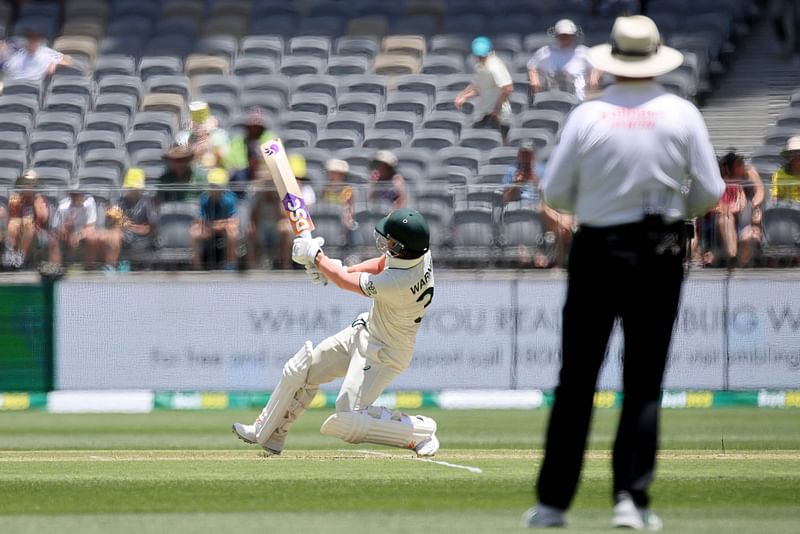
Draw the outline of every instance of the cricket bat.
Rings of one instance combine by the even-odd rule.
[[[291,168],[284,146],[278,137],[261,144],[261,152],[278,192],[283,208],[287,215],[295,235],[305,235],[310,236],[315,227],[305,204],[301,190]]]

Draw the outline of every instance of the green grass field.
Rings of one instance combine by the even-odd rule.
[[[328,411],[309,411],[294,427],[283,457],[260,459],[257,448],[238,442],[228,430],[232,420],[251,421],[256,412],[158,412],[147,415],[54,415],[33,412],[0,414],[0,532],[236,532],[290,533],[311,531],[327,533],[518,532],[519,516],[532,503],[532,484],[540,459],[547,411],[424,411],[438,420],[442,449],[435,460],[481,468],[481,473],[417,460],[408,452],[385,448],[348,445],[320,435],[317,431]],[[662,448],[657,479],[653,487],[654,503],[670,532],[723,532],[794,533],[800,531],[800,410],[737,409],[664,411]],[[610,483],[609,452],[618,413],[613,410],[597,411],[583,482],[569,519],[570,532],[601,532],[610,530]]]

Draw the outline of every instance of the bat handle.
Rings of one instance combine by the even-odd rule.
[[[311,232],[307,230],[302,232],[301,232],[296,236],[298,237],[311,238],[312,236]]]

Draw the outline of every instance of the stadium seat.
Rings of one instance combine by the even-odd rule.
[[[363,138],[358,132],[350,130],[344,130],[336,129],[334,130],[324,130],[318,133],[315,144],[315,147],[331,151],[339,150],[356,147],[361,145]]]
[[[184,64],[185,74],[192,79],[199,76],[208,75],[218,75],[223,76],[228,74],[230,66],[228,58],[213,55],[201,54],[190,54],[186,59]]]
[[[154,56],[168,56],[172,55],[181,57],[185,57],[190,53],[194,46],[194,39],[193,35],[181,34],[162,33],[162,31],[156,30],[156,37],[151,38],[144,46],[143,51],[143,55]]]
[[[116,16],[110,20],[107,30],[107,35],[112,38],[118,37],[133,36],[149,37],[153,31],[154,25],[154,21],[151,17],[136,15],[128,16]]]
[[[469,127],[469,122],[467,116],[462,112],[450,110],[435,110],[428,114],[422,126],[428,129],[448,129],[454,132],[456,137],[460,137],[462,129]]]
[[[514,209],[510,207],[502,211],[501,219],[502,239],[503,247],[502,254],[505,261],[517,262],[525,258],[530,258],[532,255],[531,251],[541,247],[544,243],[545,226],[538,213],[535,209],[522,207]]]
[[[94,37],[71,35],[63,35],[54,41],[53,48],[63,53],[84,61],[90,64],[94,64],[98,53],[98,44]]]
[[[371,63],[368,58],[359,56],[333,56],[328,59],[325,72],[330,75],[336,76],[364,74],[370,69]]]
[[[385,109],[385,102],[383,97],[377,94],[355,93],[339,95],[337,105],[339,111],[350,111],[364,114],[373,115]]]
[[[471,54],[471,47],[469,39],[462,35],[444,34],[442,35],[434,35],[428,40],[430,53],[437,55],[446,55],[464,58]]]
[[[143,97],[141,109],[144,111],[164,111],[172,113],[177,117],[180,123],[183,123],[186,117],[187,104],[181,95],[165,93],[149,93]]]
[[[454,133],[448,129],[422,129],[417,131],[412,141],[411,146],[420,148],[424,148],[432,150],[440,150],[446,147],[457,145],[457,139]]]
[[[148,56],[141,59],[139,65],[139,76],[143,82],[147,82],[151,77],[158,76],[174,76],[183,74],[183,63],[181,59],[175,56]]]
[[[320,36],[298,36],[289,40],[288,47],[289,54],[295,56],[311,56],[327,60],[331,51],[331,42],[328,37]]]
[[[139,150],[156,149],[165,151],[171,143],[172,138],[168,137],[166,133],[157,131],[139,130],[137,131],[130,131],[126,139],[125,145],[127,150],[130,155],[135,155]]]
[[[403,91],[390,93],[387,98],[386,105],[387,111],[410,112],[414,113],[421,120],[427,113],[430,106],[430,100],[427,94],[413,92]]]
[[[34,131],[30,137],[28,144],[30,154],[33,156],[38,152],[44,150],[68,150],[73,148],[75,144],[75,140],[71,132],[59,131],[61,132],[41,130],[43,131]]]
[[[92,80],[77,76],[61,76],[53,79],[48,89],[49,94],[77,94],[83,96],[90,101],[94,96],[95,89]]]
[[[25,167],[27,162],[26,151],[18,149],[14,150],[2,149],[4,150],[0,150],[0,167],[5,168],[10,168],[14,169],[16,175],[19,176]]]
[[[233,64],[233,72],[236,76],[241,77],[256,75],[271,75],[277,72],[279,68],[275,60],[268,57],[243,56],[236,58]]]
[[[789,107],[780,113],[777,119],[777,126],[781,127],[794,128],[800,131],[800,109],[793,107]]]
[[[261,75],[254,75],[248,76],[241,80],[242,89],[244,92],[253,91],[258,91],[269,92],[280,96],[285,104],[288,104],[289,98],[291,91],[291,83],[288,77],[277,74],[267,76]]]
[[[574,95],[561,91],[554,90],[536,93],[534,97],[534,107],[538,109],[544,109],[555,110],[565,114],[569,113],[579,102]]]
[[[312,56],[285,56],[280,67],[280,72],[285,75],[292,77],[300,75],[317,74],[323,74],[326,62],[322,59]]]
[[[39,112],[39,103],[37,99],[34,95],[2,95],[0,98],[0,113],[18,113],[27,115],[32,118]]]
[[[79,157],[83,157],[89,150],[101,148],[106,148],[111,149],[120,147],[122,144],[122,135],[116,132],[97,130],[84,130],[78,134],[75,145]]]
[[[291,111],[282,115],[280,118],[282,129],[293,130],[304,130],[309,132],[315,137],[322,129],[326,121],[326,117],[316,113],[295,111]]]
[[[195,42],[194,51],[197,54],[215,56],[224,58],[227,63],[231,63],[236,56],[238,47],[237,39],[232,34],[220,33],[218,34],[208,34],[212,36],[202,37]]]
[[[484,164],[479,167],[476,177],[476,183],[481,184],[502,184],[509,167],[508,165],[500,164]]]
[[[340,92],[377,94],[386,97],[387,93],[387,89],[388,77],[381,75],[351,75],[340,78],[339,83]]]
[[[277,116],[288,110],[286,103],[280,95],[264,91],[248,91],[241,95],[239,101],[239,109],[245,111],[256,108],[263,110],[270,115]]]
[[[435,184],[420,184],[417,188],[415,194],[415,208],[425,215],[435,213],[440,215],[441,222],[448,225],[452,218],[454,203],[454,195],[452,190],[448,188],[443,188]]]
[[[163,132],[173,139],[176,134],[178,126],[175,116],[170,113],[157,111],[141,111],[134,117],[133,129],[136,130],[158,131]]]
[[[418,57],[411,55],[406,55],[382,53],[376,56],[373,66],[374,72],[379,75],[384,75],[391,76],[407,74],[414,74],[420,72],[421,68],[421,62]]]
[[[94,76],[95,80],[99,80],[108,75],[119,75],[132,76],[136,74],[136,65],[134,60],[131,56],[127,56],[112,54],[100,56],[94,66]]]
[[[162,204],[159,209],[158,258],[160,262],[173,263],[189,263],[192,254],[191,227],[199,212],[198,204],[185,202],[168,202]]]
[[[564,115],[558,111],[542,109],[525,110],[515,121],[517,125],[523,128],[543,128],[549,130],[553,135],[557,135],[564,123]]]
[[[29,142],[29,137],[23,132],[19,131],[15,132],[9,131],[3,131],[0,137],[0,150],[20,150],[27,151]]]
[[[37,174],[39,186],[43,188],[64,189],[71,183],[73,175],[73,170],[60,167],[41,165],[34,163],[33,168]]]
[[[488,151],[496,147],[503,145],[502,135],[497,130],[489,129],[467,128],[462,131],[460,137],[460,144],[462,147],[473,148],[483,151]]]
[[[99,112],[122,113],[132,116],[138,109],[137,97],[133,95],[117,93],[99,94],[95,101],[94,110]]]
[[[206,97],[204,96],[223,94],[237,99],[241,90],[241,86],[236,77],[216,74],[197,75],[192,78],[193,93],[197,96]]]
[[[362,56],[366,58],[371,62],[379,52],[379,46],[377,40],[372,37],[347,35],[336,40],[334,47],[335,54],[342,56]]]
[[[200,35],[204,38],[212,37],[240,38],[248,31],[248,19],[238,15],[224,15],[226,16],[214,17],[205,20],[200,29]]]
[[[492,149],[489,153],[487,163],[493,165],[501,165],[510,166],[516,164],[518,151],[518,147],[502,146]]]
[[[798,134],[800,128],[783,126],[776,126],[769,128],[765,134],[764,139],[765,144],[782,148],[786,146],[786,141],[791,137]]]
[[[279,62],[283,56],[285,45],[282,37],[277,35],[254,36],[244,37],[240,43],[240,54],[247,57],[251,56],[262,57],[267,57]]]
[[[536,52],[541,48],[545,46],[549,46],[553,44],[553,37],[548,33],[530,33],[525,36],[522,42],[522,47],[529,59]],[[609,26],[605,32],[606,38],[610,34],[611,26]]]
[[[106,168],[106,167],[95,166],[83,167],[79,169],[77,174],[78,182],[82,188],[91,188],[95,187],[113,189],[121,186],[121,175],[118,169],[113,167]]]
[[[287,150],[292,150],[304,147],[310,147],[314,144],[315,136],[309,130],[285,130],[282,134],[282,140],[284,145]]]
[[[75,155],[74,150],[70,149],[51,149],[41,150],[32,156],[32,165],[35,167],[56,167],[65,169],[69,172],[73,171],[75,167]]]
[[[762,220],[764,235],[764,254],[769,257],[777,257],[796,258],[800,245],[800,209],[795,205],[773,205],[766,207],[763,213]]]
[[[316,174],[320,175],[324,175],[326,162],[332,157],[329,150],[313,147],[307,147],[295,151],[294,153],[300,154],[305,158],[307,169],[312,171]]]
[[[491,208],[469,208],[455,210],[453,216],[453,243],[454,247],[452,253],[455,260],[474,262],[478,261],[483,263],[492,257],[486,257],[492,254],[495,241],[494,235],[493,212]]]
[[[137,76],[109,75],[101,79],[98,83],[98,91],[100,95],[107,94],[122,94],[134,96],[136,98],[137,104],[141,102],[143,90],[142,84],[140,80]]]
[[[70,113],[78,116],[82,119],[84,113],[89,106],[89,99],[83,95],[77,94],[49,94],[46,98],[44,107],[43,109],[47,111],[54,111]]]
[[[487,20],[485,16],[473,13],[462,13],[449,15],[445,17],[442,29],[443,33],[452,34],[481,35],[487,34]]]
[[[461,73],[465,72],[465,65],[464,61],[461,57],[442,55],[429,55],[424,58],[422,65],[422,71],[424,74],[437,75],[444,75]]]
[[[218,120],[225,124],[230,116],[231,116],[238,112],[238,99],[228,94],[221,94],[213,94],[203,95],[203,99],[208,104],[211,114]]]
[[[448,111],[460,113],[468,116],[472,115],[474,108],[474,102],[470,100],[463,104],[461,110],[457,110],[455,104],[455,99],[459,92],[447,90],[448,91],[438,91],[435,98],[434,109],[438,111]]]
[[[140,57],[144,49],[144,43],[146,38],[143,34],[137,33],[129,35],[110,36],[103,39],[100,43],[99,53],[105,55],[122,55],[134,57]]]
[[[373,126],[376,130],[401,130],[407,137],[411,137],[420,121],[418,115],[412,111],[386,111],[376,114]]]
[[[299,112],[309,112],[321,115],[327,115],[336,109],[336,102],[333,97],[319,93],[293,93],[290,100],[289,106],[292,111]]]
[[[395,85],[397,90],[401,92],[424,93],[432,100],[435,96],[437,88],[437,77],[429,74],[412,74],[397,77]]]
[[[2,94],[5,96],[27,96],[35,98],[37,101],[41,101],[42,93],[42,83],[37,81],[21,80],[5,80]]]
[[[399,149],[394,152],[398,159],[400,168],[413,168],[418,171],[423,172],[432,166],[434,162],[434,157],[431,150],[419,147],[409,147],[407,148]]]
[[[155,166],[163,164],[164,160],[164,150],[157,148],[148,148],[139,150],[132,154],[129,153],[129,158],[132,164],[137,167]]]
[[[756,147],[751,154],[751,161],[756,167],[772,169],[770,170],[773,171],[784,164],[786,160],[780,155],[784,147],[776,146],[768,146]]]
[[[19,172],[15,168],[9,167],[4,167],[0,165],[0,190],[13,188],[19,176]],[[8,194],[8,191],[3,191],[0,195],[0,208],[5,208],[7,213],[7,199],[2,193]],[[0,219],[0,223],[7,223],[1,219]]]
[[[400,129],[378,129],[374,128],[367,131],[362,145],[363,147],[378,150],[394,150],[403,147],[407,142],[410,136]]]
[[[125,173],[129,165],[128,155],[125,149],[118,149],[96,148],[87,151],[82,157],[83,167],[91,167],[95,166],[118,169],[121,175]]]
[[[372,116],[367,114],[359,113],[348,111],[341,111],[334,114],[330,115],[327,121],[327,128],[331,130],[337,130],[335,129],[357,131],[363,138],[368,125],[372,125]]]
[[[293,93],[301,92],[310,93],[321,93],[336,98],[338,90],[337,80],[334,76],[318,74],[320,75],[311,74],[313,75],[301,75],[297,76],[292,79],[292,89]]]
[[[303,36],[322,36],[335,37],[341,35],[344,31],[346,25],[345,18],[338,16],[306,16],[300,20],[300,23],[297,29],[297,34]]]
[[[470,148],[462,146],[453,146],[441,149],[436,155],[439,162],[444,165],[463,167],[468,169],[473,174],[477,173],[483,159],[481,150],[474,148]]]
[[[467,87],[472,81],[472,74],[463,73],[461,74],[454,74],[442,76],[438,76],[437,79],[440,80],[438,87],[438,91],[453,91],[457,93]]]

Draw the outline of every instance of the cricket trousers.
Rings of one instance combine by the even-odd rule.
[[[683,259],[685,244],[683,223],[666,224],[658,217],[648,217],[645,222],[600,228],[580,227],[574,238],[569,259],[567,296],[563,311],[562,365],[546,436],[546,450],[536,486],[539,502],[563,510],[568,508],[575,494],[580,476],[593,407],[593,401],[598,375],[606,353],[608,341],[616,319],[620,318],[624,335],[623,378],[624,397],[613,453],[613,492],[628,491],[638,506],[645,507],[649,504],[648,487],[653,478],[657,451],[661,386],[674,323],[677,314],[683,275]]]
[[[366,312],[348,327],[324,340],[310,350],[301,349],[285,366],[282,379],[276,386],[268,402],[255,422],[257,441],[263,446],[275,451],[282,451],[289,428],[310,404],[320,385],[328,383],[338,378],[344,378],[336,403],[336,412],[358,411],[370,407],[390,383],[410,365],[412,354],[382,349],[372,341],[369,331]]]

